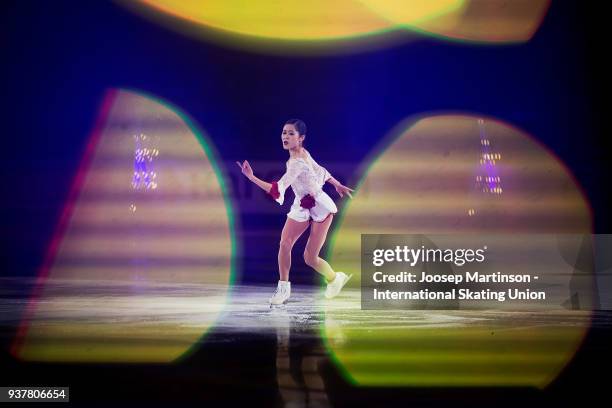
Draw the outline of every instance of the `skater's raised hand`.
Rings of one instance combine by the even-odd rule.
[[[353,189],[349,188],[348,187],[341,184],[337,184],[336,186],[335,184],[335,188],[340,197],[343,197],[344,194],[346,194],[351,198],[352,198],[351,191],[355,191]]]
[[[253,175],[253,171],[248,161],[246,159],[242,164],[238,161],[236,161],[236,163],[241,169],[242,174],[243,174],[248,178],[250,179]]]

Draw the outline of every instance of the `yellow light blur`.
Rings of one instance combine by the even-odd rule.
[[[232,239],[232,206],[224,192],[224,178],[216,167],[214,153],[203,137],[181,116],[179,111],[152,98],[130,91],[118,90],[113,92],[88,166],[82,170],[84,174],[63,234],[55,237],[58,244],[39,297],[35,298],[17,356],[22,359],[36,361],[109,362],[171,362],[183,356],[212,326],[224,308],[232,277],[235,244]],[[134,177],[148,175],[155,181],[133,183]]]
[[[530,40],[540,25],[550,5],[550,0],[469,0],[462,2],[449,3],[437,9],[429,6],[429,12],[424,14],[427,18],[415,19],[410,10],[415,2],[427,7],[427,1],[412,1],[408,2],[400,0],[381,1],[377,0],[361,0],[367,5],[394,24],[403,27],[424,32],[438,37],[461,41],[488,43],[511,43],[524,42]]]
[[[147,17],[185,33],[222,42],[227,45],[280,53],[339,52],[351,52],[403,42],[427,35],[443,39],[487,43],[512,43],[528,41],[538,28],[550,5],[550,0],[519,0],[510,2],[503,0],[342,0],[335,1],[315,0],[309,2],[270,0],[252,2],[236,0],[145,0],[137,1],[117,0],[123,5]]]
[[[525,306],[492,302],[483,306],[492,310],[360,310],[361,234],[455,234],[467,248],[466,234],[509,234],[503,244],[508,254],[544,253],[544,249],[556,251],[558,243],[540,237],[540,233],[573,234],[590,234],[592,218],[588,202],[566,168],[542,146],[520,130],[492,119],[485,120],[465,115],[441,115],[401,123],[361,167],[361,176],[352,200],[347,201],[332,235],[328,258],[334,269],[355,274],[347,286],[347,298],[340,304],[336,299],[325,303],[326,321],[322,330],[329,349],[346,379],[363,386],[527,386],[544,387],[552,381],[569,361],[584,337],[590,321],[590,310],[566,310],[561,301],[554,307],[536,312],[519,312]],[[570,279],[580,279],[584,288],[592,284],[592,275],[573,276],[574,267],[561,259],[539,260],[537,256],[522,255],[504,264],[508,271],[521,270],[530,267],[545,276],[554,288],[567,288]],[[491,147],[498,161],[484,165],[479,162],[484,146]],[[479,189],[482,182],[495,183],[497,192],[493,194]],[[486,126],[486,143],[481,143],[481,126]],[[555,299],[565,299],[567,292],[553,292]],[[533,323],[532,316],[540,316],[546,324]],[[568,245],[577,253],[580,242]],[[485,165],[493,174],[481,174]],[[581,306],[588,309],[594,305],[588,303]]]
[[[267,38],[299,40],[324,39],[360,35],[387,28],[388,24],[385,20],[372,13],[358,1],[350,0],[339,0],[331,2],[324,0],[312,0],[306,3],[297,0],[273,1],[211,0],[207,1],[189,0],[176,1],[172,0],[144,0],[143,3],[173,15],[214,28],[238,34]],[[433,3],[440,3],[440,0],[434,0]]]

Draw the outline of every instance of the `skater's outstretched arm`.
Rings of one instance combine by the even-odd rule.
[[[355,191],[354,190],[343,185],[333,177],[330,176],[326,181],[333,185],[340,196],[341,198],[345,194],[352,198],[351,192]]]
[[[355,191],[343,185],[333,177],[329,171],[325,167],[321,166],[310,156],[310,158],[316,170],[315,170],[322,178],[323,182],[328,182],[334,186],[337,192],[342,198],[345,193],[352,198],[351,191]]]
[[[251,181],[267,192],[269,192],[272,186],[272,184],[264,181],[255,176],[249,163],[246,159],[241,165],[237,160],[237,164],[241,169],[242,173]]]

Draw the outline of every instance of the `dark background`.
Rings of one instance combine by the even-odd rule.
[[[316,149],[319,163],[340,162],[356,166],[396,123],[411,115],[432,111],[477,112],[516,125],[544,144],[566,164],[585,191],[594,211],[596,233],[612,233],[608,192],[610,169],[609,126],[605,90],[608,86],[609,66],[604,60],[609,52],[609,24],[601,2],[555,1],[532,40],[524,44],[499,46],[466,44],[426,38],[418,41],[351,55],[309,57],[269,55],[224,47],[183,35],[138,16],[110,1],[3,1],[0,5],[1,88],[2,93],[0,167],[2,202],[0,266],[3,276],[36,276],[94,124],[106,88],[128,88],[156,95],[187,112],[213,141],[223,161],[243,159],[284,161],[287,155],[278,144],[279,130],[288,117],[304,118],[310,129],[309,142],[313,147],[325,143],[326,149]],[[570,401],[569,387],[579,392],[603,393],[602,381],[583,374],[593,373],[603,360],[609,361],[608,334],[594,329],[576,358],[547,394],[493,391],[451,393],[446,402],[471,404],[478,395],[485,404],[513,405],[524,398],[538,404],[542,399],[564,405]],[[274,350],[255,341],[235,349],[237,365],[225,364],[225,371],[244,369],[245,384],[255,378],[266,379]],[[263,223],[280,232],[286,208],[268,219],[256,219],[239,212],[241,228],[259,228]],[[250,269],[249,254],[259,251],[255,243],[244,242],[243,281],[259,280],[248,271],[268,267],[275,272],[276,258]],[[46,378],[56,372],[55,368],[42,365],[27,371],[14,366],[23,378]],[[153,379],[174,377],[164,368],[135,369],[130,373]],[[103,366],[79,372],[109,380],[116,372]],[[201,381],[180,389],[204,396]],[[81,390],[96,392],[93,386],[86,387],[87,378],[76,375],[70,381],[81,381]],[[157,391],[169,399],[180,398],[183,392]],[[433,397],[427,396],[412,401],[427,406]],[[186,379],[193,361],[180,368]],[[251,347],[263,352],[254,356]],[[151,390],[142,382],[141,391]]]
[[[2,98],[2,143],[0,169],[2,176],[2,273],[34,277],[53,232],[96,118],[106,88],[128,88],[146,92],[172,102],[192,117],[213,141],[223,161],[243,159],[287,160],[278,142],[280,127],[288,117],[302,117],[309,126],[309,144],[315,149],[318,162],[327,164],[334,175],[333,162],[343,162],[356,168],[380,138],[402,119],[421,112],[457,110],[492,116],[519,127],[549,147],[568,166],[584,189],[594,210],[596,233],[612,232],[607,189],[609,145],[603,88],[609,72],[602,64],[609,47],[604,12],[579,1],[554,1],[532,41],[517,45],[473,45],[430,38],[352,55],[309,57],[268,55],[225,47],[183,35],[145,19],[112,2],[88,1],[18,1],[1,3],[0,23]],[[285,207],[276,216],[260,220],[241,214],[242,229],[256,228],[263,223],[281,232]],[[243,242],[246,258],[255,248]],[[275,257],[265,266],[275,270]]]

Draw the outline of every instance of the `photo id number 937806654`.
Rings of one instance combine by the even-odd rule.
[[[30,387],[26,386],[22,387],[0,387],[0,402],[7,402],[28,401],[33,402],[37,401],[58,402],[69,402],[69,387]]]

